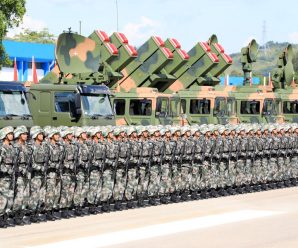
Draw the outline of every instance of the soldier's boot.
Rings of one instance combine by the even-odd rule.
[[[128,209],[132,209],[136,207],[136,205],[134,201],[132,200],[131,200],[127,202],[127,207]]]
[[[110,212],[110,206],[109,202],[102,202],[101,207],[101,211],[104,212]]]
[[[252,189],[250,185],[248,184],[247,183],[244,187],[245,189],[246,194],[247,193],[251,193],[252,191]]]
[[[193,190],[192,192],[191,190],[191,198],[192,200],[196,200],[199,199],[199,195],[197,190]]]
[[[4,216],[2,216],[4,215],[0,216],[0,228],[7,228],[6,221],[4,220]]]
[[[46,220],[50,221],[54,221],[55,219],[53,215],[53,212],[50,210],[49,210],[45,212]]]
[[[24,213],[22,210],[19,210],[15,212],[14,218],[16,225],[24,225],[23,221]]]
[[[156,201],[155,197],[150,197],[149,200],[149,204],[154,206],[157,205],[157,201]]]
[[[173,192],[171,195],[171,201],[175,203],[179,202],[180,200],[179,192]]]
[[[68,209],[62,209],[61,212],[61,217],[67,219],[70,217],[68,211],[69,213]]]
[[[210,191],[210,196],[215,198],[219,196],[219,195],[216,189],[215,188],[211,188]]]
[[[5,217],[7,226],[12,227],[16,225],[13,214],[6,214],[6,216]]]
[[[143,197],[138,197],[137,200],[137,205],[140,207],[144,207],[145,205],[145,201]]]
[[[121,201],[116,201],[114,205],[114,210],[119,211],[123,210],[123,205]]]
[[[30,217],[30,213],[31,211],[27,209],[25,210],[24,211],[24,215],[23,220],[22,220],[24,224],[29,225],[27,224],[31,224]]]
[[[188,201],[189,199],[189,191],[188,190],[184,190],[181,194],[181,200],[184,201]]]

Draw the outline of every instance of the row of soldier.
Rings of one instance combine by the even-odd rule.
[[[26,127],[22,126],[16,128],[6,127],[0,130],[1,147],[0,162],[0,225],[4,226],[12,223],[35,222],[45,218],[49,220],[83,214],[89,212],[107,211],[112,202],[116,209],[121,209],[121,203],[126,202],[128,207],[133,207],[136,202],[142,205],[146,199],[154,206],[157,198],[162,202],[185,200],[190,196],[196,198],[208,190],[223,190],[270,183],[295,183],[298,176],[298,128],[297,124],[278,125],[241,125],[236,126],[230,125],[208,125],[179,127],[175,126],[99,127],[69,127],[50,128],[32,127],[29,133]]]

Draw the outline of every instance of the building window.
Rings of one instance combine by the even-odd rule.
[[[129,110],[129,114],[132,115],[150,116],[152,112],[152,101],[145,98],[144,99],[140,99],[130,100]]]

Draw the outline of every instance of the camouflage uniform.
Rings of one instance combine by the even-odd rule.
[[[236,186],[238,186],[238,187],[242,185],[246,182],[245,165],[247,153],[247,138],[245,137],[238,136],[238,140],[239,144],[238,149],[238,155],[236,169]]]
[[[77,142],[78,152],[77,158],[76,177],[76,186],[74,194],[74,205],[77,207],[82,207],[84,206],[88,191],[89,187],[89,181],[88,177],[89,167],[89,150],[87,145],[85,142],[81,143],[82,142]]]
[[[15,183],[17,183],[13,181],[14,176],[12,175],[15,173],[14,168],[15,150],[12,145],[10,145],[2,144],[2,146],[0,152],[0,219],[6,214],[11,214],[12,212],[14,193]],[[13,133],[13,128],[11,128],[11,129]],[[6,134],[4,137],[1,138],[5,138]]]
[[[119,144],[113,141],[109,142],[110,141],[106,142],[106,159],[104,164],[103,179],[102,192],[101,190],[100,201],[102,202],[106,202],[111,199],[112,195],[113,195],[114,181],[114,171],[116,164],[119,151]]]
[[[237,159],[238,155],[239,139],[235,136],[233,136],[229,138],[230,140],[230,152],[228,164],[228,172],[229,178],[227,182],[227,186],[231,187],[236,185],[237,167]]]
[[[115,178],[115,182],[114,186],[113,195],[114,200],[118,201],[123,199],[124,193],[125,192],[127,177],[126,179],[127,173],[126,175],[127,171],[126,171],[128,164],[127,164],[129,159],[130,153],[130,146],[128,142],[126,141],[118,141],[119,151],[117,164]]]
[[[202,166],[204,154],[203,153],[204,148],[203,146],[204,138],[205,137],[201,136],[197,139],[194,139],[193,147],[194,145],[193,152],[194,153],[193,155],[194,157],[191,170],[191,183],[190,188],[192,191],[201,190],[205,187],[204,182],[202,179]]]
[[[137,193],[138,183],[138,167],[139,163],[140,151],[142,150],[141,145],[141,143],[137,141],[131,141],[129,142],[130,150],[130,154],[128,164],[128,168],[127,183],[125,191],[125,196],[126,200],[131,200],[135,198]]]
[[[30,146],[27,145],[24,140],[24,143],[22,143],[18,142],[14,144],[14,147],[16,151],[17,156],[16,183],[16,188],[14,201],[13,206],[13,210],[14,212],[24,210],[28,207],[29,200],[30,194],[30,182],[29,184],[30,179],[29,164],[30,163],[31,151]],[[14,131],[14,137],[18,139],[21,134],[26,134],[27,136],[28,131],[26,127],[24,126],[18,126]]]
[[[141,143],[142,148],[141,150],[139,168],[139,180],[138,184],[137,193],[138,197],[145,197],[148,192],[148,196],[155,196],[156,194],[156,185],[158,185],[159,179],[158,177],[159,173],[159,166],[152,163],[150,167],[151,159],[153,158],[153,154],[154,142],[153,142],[149,140],[143,140]],[[150,183],[149,185],[149,181],[150,179]]]
[[[71,208],[73,204],[73,200],[76,181],[76,167],[75,160],[77,156],[77,146],[72,142],[64,142],[63,146],[64,152],[62,167],[62,174],[61,176],[62,180],[61,191],[60,206],[62,209]]]
[[[92,149],[93,156],[92,157],[90,172],[90,184],[89,191],[87,195],[88,203],[97,205],[100,201],[100,193],[101,195],[103,181],[102,180],[102,172],[106,155],[106,146],[104,142],[100,141],[98,143],[94,143]]]
[[[181,171],[181,183],[180,190],[182,191],[186,191],[190,190],[190,188],[192,180],[192,176],[193,168],[192,170],[193,152],[194,154],[193,148],[195,144],[194,140],[191,138],[183,138],[184,146],[183,153],[181,154],[182,158]]]
[[[31,172],[30,192],[29,209],[32,211],[36,211],[39,209],[44,206],[45,200],[45,188],[46,184],[45,171],[48,159],[48,151],[46,145],[43,143],[40,144],[34,141],[33,140],[32,147],[32,161],[30,170]],[[43,132],[42,129],[38,129],[34,131],[32,138],[35,139],[37,135],[38,134]],[[32,128],[31,130],[31,136],[32,134]]]

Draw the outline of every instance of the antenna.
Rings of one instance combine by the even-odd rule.
[[[81,36],[81,32],[82,22],[80,19],[79,24],[79,33]]]
[[[118,2],[119,1],[115,0],[116,8],[116,29],[118,33],[119,29],[119,23],[118,20],[119,22],[118,15]]]

